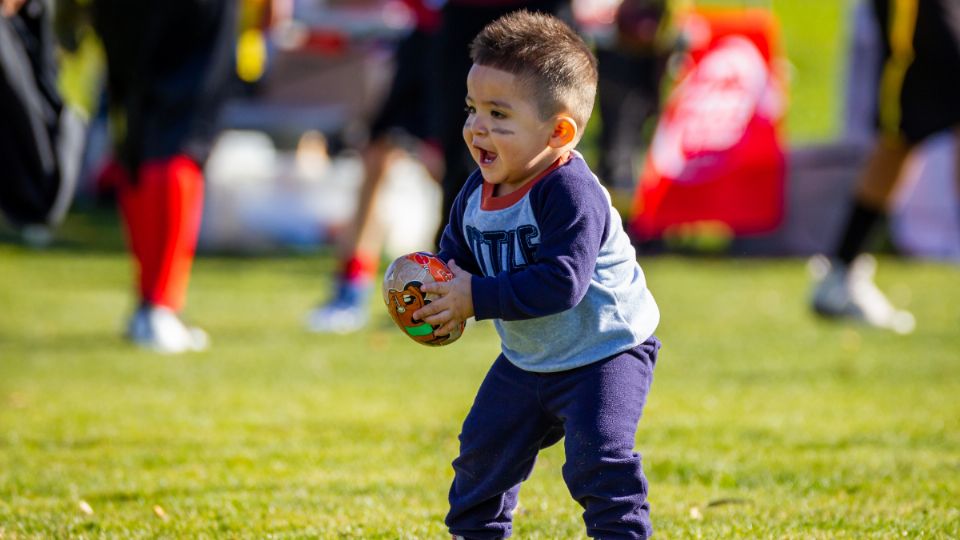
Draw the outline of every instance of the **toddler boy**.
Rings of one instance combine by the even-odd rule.
[[[587,535],[597,538],[647,538],[651,533],[647,488],[639,455],[633,451],[637,426],[649,388],[660,342],[653,336],[660,314],[611,199],[575,148],[592,111],[597,82],[597,62],[585,44],[568,26],[551,16],[517,11],[488,25],[470,45],[473,64],[467,79],[465,142],[480,169],[471,175],[456,200],[440,244],[440,256],[456,275],[453,281],[424,285],[423,290],[441,296],[413,315],[439,327],[435,334],[444,335],[469,317],[493,320],[502,342],[501,353],[484,379],[462,429],[446,524],[455,538],[501,538],[509,536],[521,482],[531,474],[538,451],[565,438],[563,477],[574,499],[583,506]]]

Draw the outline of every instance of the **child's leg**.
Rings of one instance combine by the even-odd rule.
[[[204,188],[202,171],[197,163],[185,155],[178,155],[171,158],[151,161],[141,166],[137,184],[126,189],[133,194],[120,196],[122,202],[128,199],[136,200],[124,214],[127,219],[134,253],[140,263],[140,287],[141,299],[149,304],[164,306],[176,312],[182,309],[185,301],[190,273],[201,222]]]
[[[647,481],[642,472],[640,455],[634,452],[636,430],[650,386],[659,343],[654,337],[638,347],[606,360],[561,374],[546,394],[546,402],[556,415],[564,419],[566,462],[563,467],[563,476],[572,495],[585,509],[583,516],[588,536],[606,539],[646,539],[652,534],[647,497]]]
[[[450,509],[445,521],[452,534],[472,539],[504,538],[512,534],[512,517],[521,483],[531,472],[539,449],[557,442],[562,435],[560,423],[545,413],[538,402],[538,385],[543,376],[521,370],[513,365],[501,355],[491,368],[481,386],[464,424],[460,438],[460,455],[453,463],[455,477],[449,493]]]
[[[833,255],[848,266],[855,258],[866,250],[873,231],[876,226],[888,212],[892,196],[899,180],[911,147],[906,141],[898,137],[883,136],[878,140],[869,158],[856,190],[842,235]]]

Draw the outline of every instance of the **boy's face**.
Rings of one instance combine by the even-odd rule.
[[[473,158],[480,168],[485,181],[499,186],[497,195],[503,195],[513,192],[538,175],[553,163],[558,156],[558,150],[549,146],[554,127],[552,119],[541,120],[536,102],[527,89],[521,85],[516,75],[495,68],[474,64],[467,77],[466,109],[468,114],[463,130],[464,140]]]

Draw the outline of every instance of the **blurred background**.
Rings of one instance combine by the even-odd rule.
[[[206,167],[208,186],[199,251],[262,252],[277,249],[311,249],[334,242],[352,216],[362,176],[357,150],[366,143],[368,127],[387,91],[392,75],[394,46],[414,28],[416,16],[403,1],[242,0],[236,48],[236,78],[219,121],[220,134]],[[773,142],[759,153],[782,152],[783,163],[761,172],[744,173],[751,165],[736,163],[727,171],[701,171],[699,181],[719,178],[718,189],[729,193],[758,186],[738,186],[737,175],[754,174],[763,177],[758,193],[750,199],[752,217],[705,191],[689,190],[659,203],[659,213],[633,228],[639,244],[668,249],[770,255],[802,255],[827,251],[841,226],[847,200],[872,138],[874,78],[869,66],[876,63],[876,36],[865,1],[765,1],[673,1],[666,21],[670,41],[661,79],[662,103],[668,103],[679,80],[688,73],[690,56],[698,54],[697,32],[707,24],[693,16],[694,12],[734,10],[761,14],[725,31],[744,33],[766,43],[765,68],[776,83],[777,110],[769,112]],[[916,256],[960,259],[957,219],[956,199],[938,196],[951,188],[950,133],[929,141],[899,193],[885,247]],[[89,126],[76,203],[82,209],[108,194],[96,179],[109,148],[102,94],[104,63],[96,35],[82,27],[72,34],[74,51],[61,54],[61,85],[67,100],[80,110]],[[440,192],[417,161],[409,158],[390,171],[385,198],[403,204],[382,204],[383,221],[391,224],[386,245],[390,254],[399,254],[430,244],[439,219]],[[652,192],[640,188],[643,165],[658,121],[655,110],[632,124],[623,144],[633,148],[633,185],[622,180],[607,182],[626,221],[632,221]],[[574,0],[573,13],[582,33],[602,51],[616,38],[617,0]],[[600,163],[602,116],[599,107],[579,148],[591,163]],[[671,209],[700,199],[714,201],[677,216]]]

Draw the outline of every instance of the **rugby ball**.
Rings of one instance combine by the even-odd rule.
[[[466,325],[462,322],[459,328],[447,335],[435,335],[435,331],[440,325],[433,326],[421,320],[414,320],[413,313],[438,297],[433,294],[424,294],[421,288],[425,283],[450,281],[454,278],[453,273],[443,261],[431,253],[423,252],[414,252],[397,258],[390,264],[385,274],[382,289],[383,298],[390,316],[405,335],[419,343],[430,346],[440,346],[449,344],[459,339]]]

